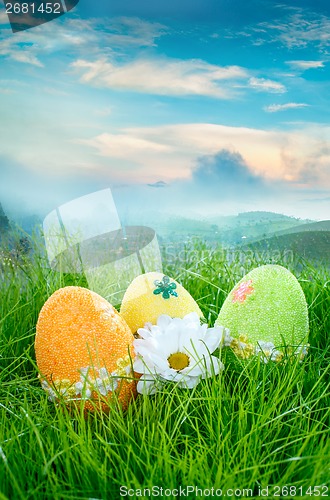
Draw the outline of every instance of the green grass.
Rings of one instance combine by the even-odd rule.
[[[56,406],[48,400],[38,381],[33,347],[36,321],[43,303],[57,288],[69,284],[87,285],[83,277],[58,275],[49,271],[36,249],[33,260],[9,262],[0,272],[0,499],[120,499],[120,486],[137,489],[155,486],[171,489],[181,487],[215,488],[241,490],[240,497],[258,498],[258,488],[296,486],[297,498],[311,498],[307,488],[328,484],[330,478],[329,411],[330,274],[325,268],[315,268],[304,261],[300,262],[299,273],[295,272],[305,292],[309,307],[311,330],[309,355],[303,362],[283,365],[249,362],[243,368],[227,359],[225,370],[220,376],[204,381],[191,391],[169,387],[152,397],[138,397],[125,413],[115,406],[108,416],[97,411],[86,419],[78,409],[70,412],[62,405]],[[180,252],[180,260],[167,261],[165,269],[170,276],[179,280],[197,300],[209,323],[213,323],[227,294],[243,273],[265,262],[240,254],[235,255],[230,263],[225,261],[222,253],[211,249],[201,242],[195,242]],[[294,488],[289,495],[270,489],[268,498],[294,498]],[[185,498],[196,498],[194,493]]]

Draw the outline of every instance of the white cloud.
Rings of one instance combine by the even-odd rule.
[[[315,69],[322,68],[325,66],[324,61],[319,61],[321,60],[316,61],[310,60],[291,60],[293,61],[288,61],[285,63],[291,66],[291,67],[299,69],[304,71],[310,69]]]
[[[284,85],[280,83],[269,79],[253,77],[249,79],[249,86],[254,89],[258,91],[262,91],[272,93],[284,93],[287,91]]]
[[[107,43],[112,47],[124,47],[131,46],[148,47],[155,46],[157,39],[168,33],[168,28],[164,25],[157,22],[150,22],[134,17],[118,17],[120,18],[106,19],[103,24],[98,23],[97,30],[98,35],[100,30],[104,33],[104,37]]]
[[[158,23],[147,22],[137,18],[119,18],[98,20],[94,19],[85,20],[77,18],[65,17],[32,29],[13,34],[8,28],[0,33],[0,55],[20,62],[42,67],[44,59],[55,53],[61,52],[72,55],[74,58],[92,54],[95,59],[112,54],[114,50],[122,51],[126,48],[139,48],[155,46],[156,40],[166,33],[166,27]],[[3,15],[0,19],[0,24],[2,19]]]
[[[273,104],[266,107],[263,109],[267,112],[273,113],[275,112],[284,111],[290,109],[301,108],[308,107],[309,105],[305,103],[298,103],[290,102],[292,103],[278,104]]]
[[[44,66],[38,58],[33,54],[26,51],[22,51],[16,50],[18,51],[11,51],[10,56],[14,61],[30,64],[35,66],[42,67]],[[0,49],[0,53],[1,55],[1,51]]]
[[[329,167],[330,163],[330,127],[318,125],[296,125],[294,130],[263,130],[255,128],[233,127],[208,123],[177,124],[149,127],[120,128],[117,133],[107,133],[95,127],[93,131],[78,128],[81,120],[77,115],[76,123],[64,122],[60,133],[55,133],[53,122],[47,127],[44,121],[39,129],[37,134],[33,128],[26,128],[25,123],[15,120],[16,137],[23,138],[18,149],[7,122],[0,125],[0,130],[3,140],[4,169],[11,170],[11,164],[20,165],[22,175],[16,172],[11,175],[10,196],[13,199],[22,193],[21,200],[27,195],[40,210],[41,201],[51,207],[79,195],[111,185],[130,185],[130,195],[127,206],[134,207],[139,188],[161,180],[169,185],[169,193],[162,206],[159,201],[150,206],[148,196],[140,198],[140,203],[147,208],[183,205],[180,191],[174,196],[170,186],[179,184],[179,179],[188,181],[201,163],[201,157],[211,157],[224,150],[233,155],[241,155],[242,161],[252,176],[261,176],[273,186],[283,183],[298,194],[307,188],[330,189]],[[198,211],[206,198],[206,193],[189,193],[189,182],[185,186],[186,195],[190,194],[190,201]],[[219,186],[219,195],[213,194],[209,204],[221,203],[223,187]],[[282,195],[279,191],[277,198],[269,201],[282,209]],[[8,183],[1,183],[2,193],[8,197]],[[70,140],[70,133],[73,129],[79,139]],[[235,213],[238,209],[235,203],[227,209]],[[145,186],[157,196],[158,190]],[[241,202],[245,204],[244,195]]]
[[[19,33],[15,34],[15,38],[13,41],[13,33],[9,30],[2,30],[3,35],[3,39],[0,38],[0,56],[4,56],[9,58],[18,62],[30,64],[36,66],[42,67],[42,64],[36,55],[36,51],[31,47],[24,44],[24,34],[22,38]],[[6,34],[6,38],[4,38]]]
[[[266,131],[258,129],[227,126],[203,123],[193,123],[163,126],[134,128],[121,130],[120,134],[101,134],[89,140],[80,140],[79,143],[93,148],[96,154],[125,160],[131,164],[131,169],[124,172],[112,173],[122,180],[141,183],[158,181],[159,177],[166,182],[179,178],[189,178],[193,168],[199,157],[206,155],[213,155],[222,150],[237,152],[241,155],[252,173],[270,180],[286,181],[298,184],[311,183],[329,185],[329,156],[330,128],[322,126],[311,126],[289,132],[272,130]]]
[[[162,154],[170,151],[170,146],[162,144],[161,142],[154,141],[132,136],[125,134],[117,134],[103,133],[93,139],[76,141],[78,143],[87,145],[97,149],[99,154],[102,156],[109,156],[117,158],[128,159],[134,161],[136,156],[140,154],[146,155],[150,153],[153,154]]]
[[[180,60],[163,58],[161,59],[139,59],[129,63],[120,65],[103,59],[94,62],[83,60],[78,60],[72,64],[73,68],[82,73],[81,81],[99,86],[122,90],[131,90],[161,95],[201,95],[219,98],[232,98],[234,94],[231,88],[233,81],[247,77],[247,71],[243,68],[236,66],[221,67],[199,60]]]
[[[9,24],[9,22],[8,15],[7,15],[5,10],[0,7],[0,25]]]
[[[278,41],[289,48],[303,48],[312,43],[322,49],[326,48],[330,43],[330,19],[326,16],[311,12],[305,11],[302,9],[295,9],[299,11],[287,17],[284,21],[280,20],[275,20],[272,22],[264,22],[259,24],[255,29],[260,33],[260,29],[265,31],[260,38],[260,43],[270,42],[272,43]]]

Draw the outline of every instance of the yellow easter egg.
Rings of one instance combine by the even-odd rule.
[[[134,279],[127,289],[122,302],[120,313],[131,329],[134,333],[148,322],[156,324],[158,317],[162,314],[166,314],[172,317],[182,318],[187,314],[191,312],[196,312],[200,317],[204,317],[197,303],[184,287],[175,280],[157,272],[150,272],[139,276]]]
[[[58,290],[46,301],[40,312],[36,328],[35,351],[42,386],[51,400],[63,399],[69,404],[79,401],[84,401],[84,409],[89,410],[94,409],[95,403],[105,411],[109,410],[110,403],[116,398],[125,409],[136,392],[136,386],[131,369],[131,361],[134,357],[133,344],[134,337],[125,321],[105,299],[88,289],[76,286],[69,286]]]

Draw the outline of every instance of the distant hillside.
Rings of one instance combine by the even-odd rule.
[[[10,229],[10,225],[9,220],[4,211],[0,202],[0,238],[6,234]]]
[[[251,211],[247,212],[238,213],[237,218],[242,219],[246,219],[252,221],[257,221],[266,220],[270,221],[285,220],[297,221],[299,223],[300,219],[297,219],[293,217],[278,213],[265,211]]]
[[[275,252],[286,252],[287,256],[291,251],[293,257],[300,256],[314,263],[322,264],[329,268],[330,268],[330,231],[325,230],[315,231],[307,230],[305,231],[298,231],[291,233],[270,237],[245,245],[242,248],[251,250],[257,252]]]
[[[278,236],[286,234],[289,234],[297,232],[306,232],[313,231],[311,232],[320,231],[330,231],[330,220],[323,220],[325,221],[314,222],[297,226],[280,231],[276,232],[277,233],[273,236]]]
[[[42,218],[36,215],[28,215],[30,216],[25,216],[21,217],[16,221],[17,225],[27,233],[31,235],[36,232],[40,232],[42,225]]]
[[[242,213],[234,216],[222,216],[222,215],[191,219],[180,216],[169,216],[165,219],[160,217],[156,220],[150,221],[150,225],[154,227],[160,237],[172,240],[180,240],[186,236],[194,236],[199,237],[209,242],[220,243],[224,245],[234,245],[241,244],[243,240],[252,241],[257,241],[262,238],[270,237],[275,233],[304,225],[311,222],[310,220],[303,220],[288,216],[270,212],[258,211]]]
[[[218,231],[222,243],[233,245],[242,243],[242,240],[253,241],[257,241],[271,236],[275,233],[300,226],[312,222],[311,220],[304,220],[282,214],[263,211],[253,211],[249,212],[240,213],[236,216],[219,217],[213,216],[207,220],[218,226]]]
[[[288,221],[293,222],[297,224],[302,224],[311,222],[315,222],[310,219],[305,219],[305,220],[291,216],[279,213],[264,211],[250,211],[246,212],[241,212],[236,215],[226,216],[213,215],[208,217],[209,221],[215,222],[219,220],[225,222],[228,220],[234,220],[244,222],[256,223],[260,222],[271,221],[277,222],[278,221]]]

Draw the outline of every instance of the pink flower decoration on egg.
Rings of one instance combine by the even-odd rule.
[[[254,291],[254,289],[252,285],[252,280],[249,280],[245,282],[242,282],[238,288],[233,292],[233,298],[232,303],[238,302],[242,303],[246,300],[247,296],[252,294]]]

